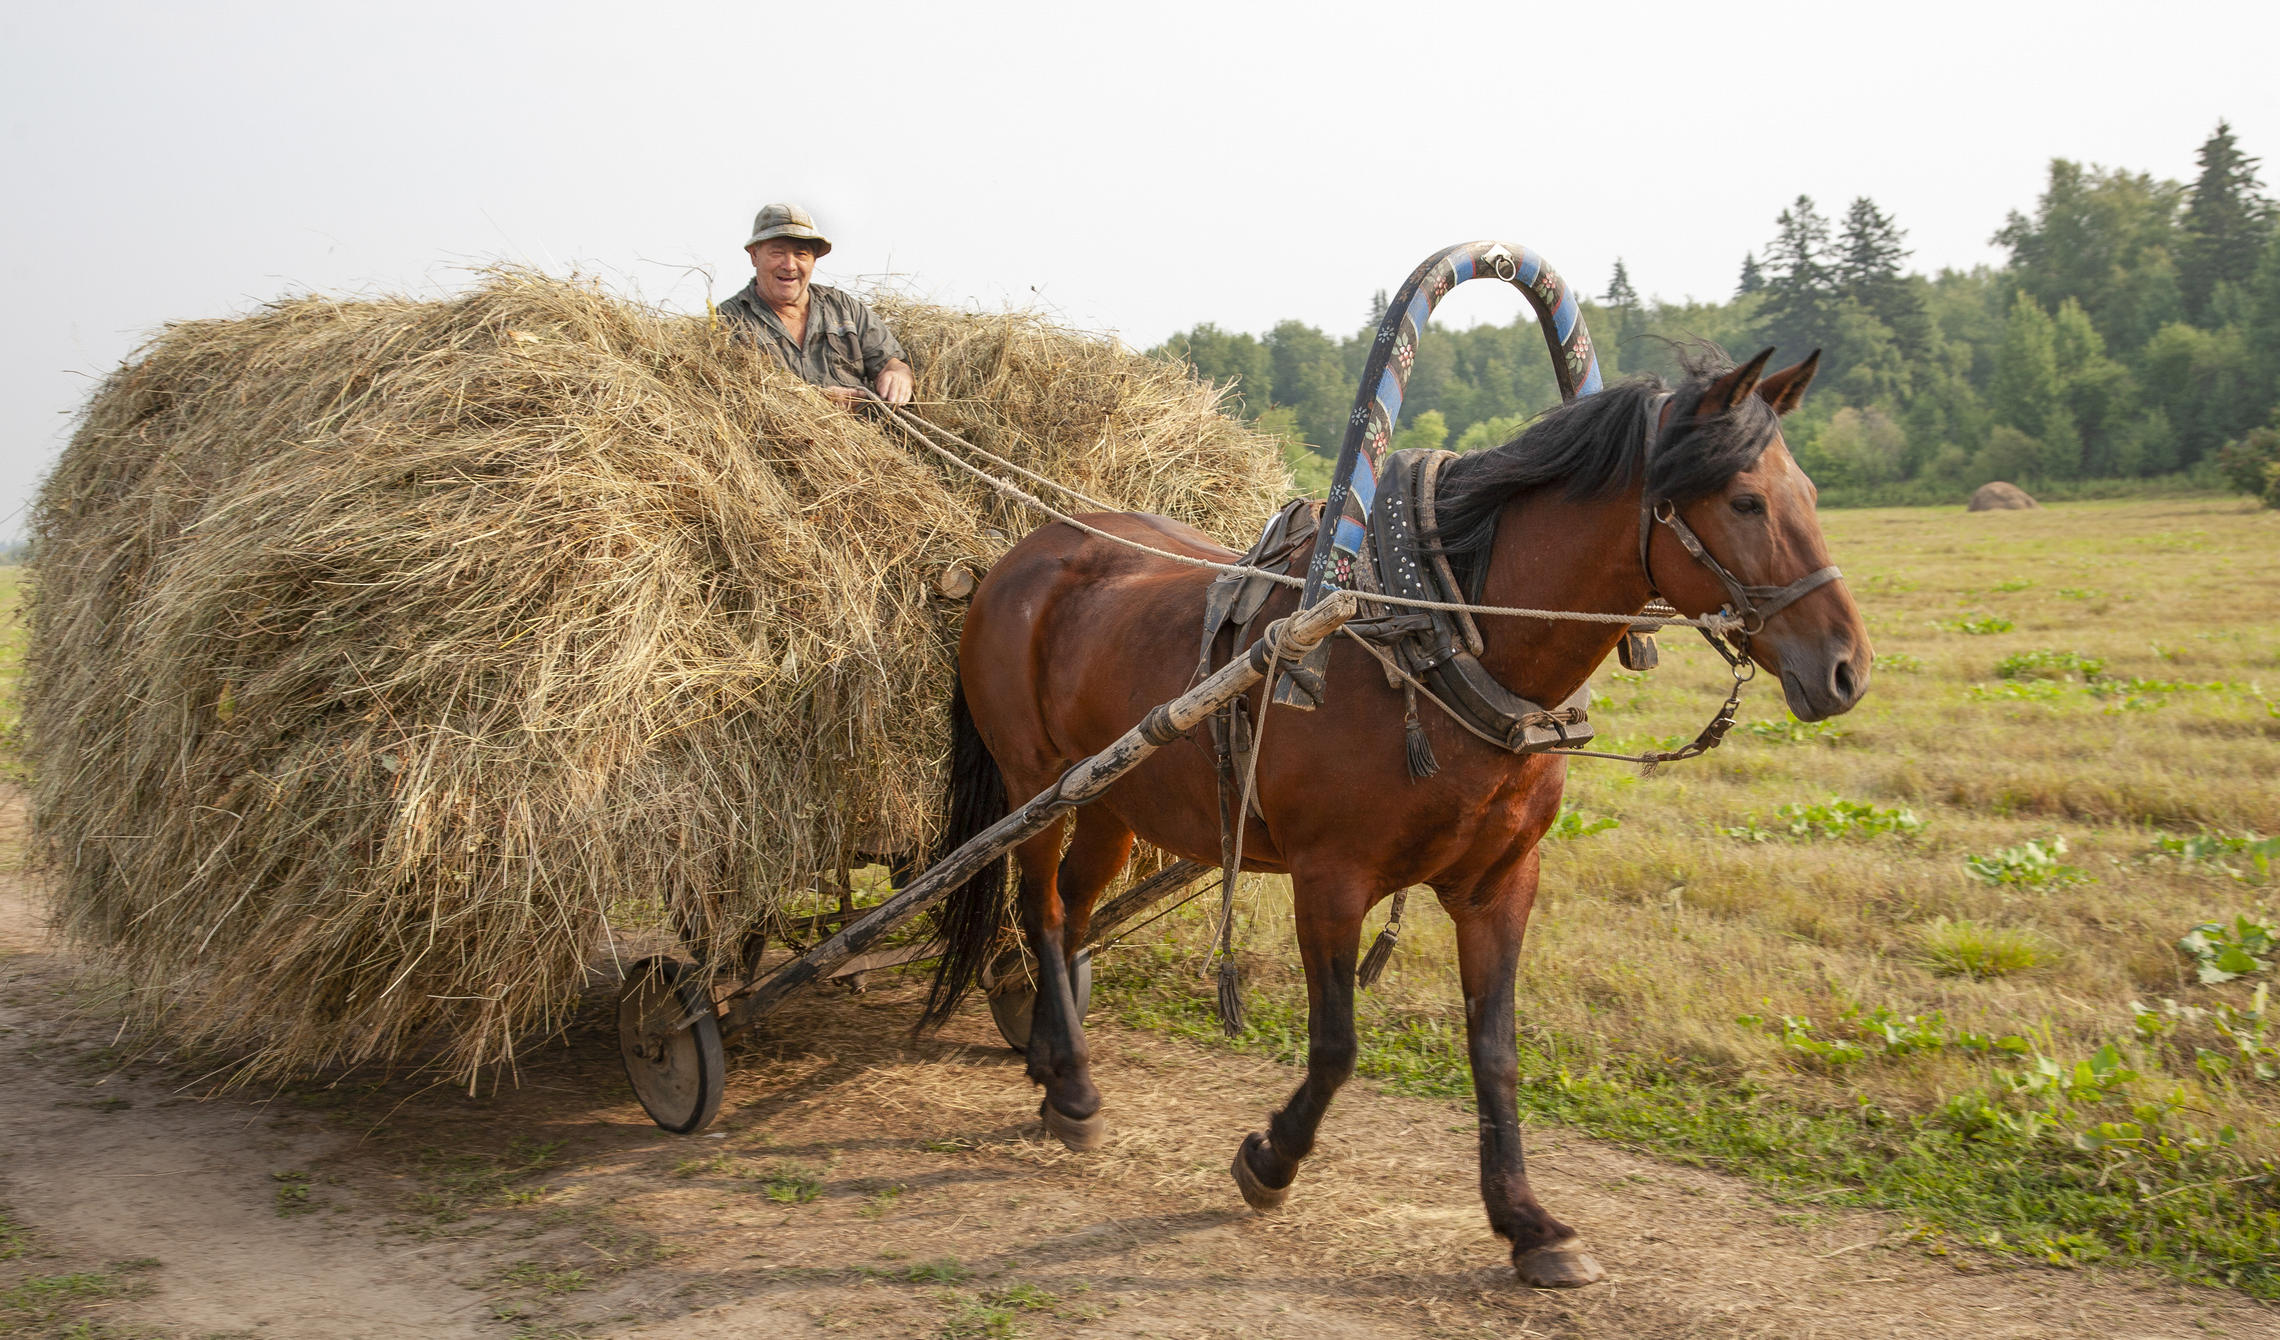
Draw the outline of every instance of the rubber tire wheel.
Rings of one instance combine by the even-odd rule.
[[[701,981],[676,959],[655,956],[634,964],[621,984],[617,1012],[620,1053],[630,1085],[650,1118],[664,1131],[686,1135],[702,1130],[716,1117],[724,1096],[725,1063],[718,1017]]]
[[[999,961],[1014,964],[1005,975],[1010,979],[1002,988],[989,991],[987,998],[993,1020],[1002,1038],[1014,1052],[1026,1054],[1028,1045],[1036,996],[1034,973],[1013,974],[1025,957],[1018,949]],[[1092,987],[1092,957],[1088,949],[1078,951],[1073,964],[1073,989],[1080,1020],[1089,1015]]]

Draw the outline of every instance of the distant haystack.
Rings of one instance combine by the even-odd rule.
[[[298,299],[241,318],[171,326],[100,388],[39,500],[25,725],[37,825],[63,927],[125,969],[145,1006],[187,1037],[250,1056],[252,1071],[298,1069],[442,1047],[440,1062],[461,1076],[512,1058],[517,1037],[560,1018],[617,909],[660,906],[719,963],[794,890],[858,851],[914,850],[930,838],[959,608],[932,594],[946,564],[993,559],[1037,521],[734,344],[710,321],[645,311],[586,284],[501,272],[451,301]],[[1247,541],[1289,486],[1274,445],[1218,412],[1218,393],[1181,370],[1026,315],[974,315],[896,301],[882,306],[915,363],[924,413],[1006,457],[1093,495]]]
[[[2037,508],[2037,502],[2021,488],[2007,482],[1995,481],[1981,486],[1970,499],[1966,510],[1974,512],[2000,510],[2021,510]]]

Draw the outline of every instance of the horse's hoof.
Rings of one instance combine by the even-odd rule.
[[[1105,1117],[1097,1112],[1089,1118],[1079,1119],[1063,1114],[1047,1100],[1041,1100],[1040,1112],[1046,1131],[1062,1142],[1067,1149],[1080,1153],[1094,1151],[1105,1141]]]
[[[1571,1236],[1556,1242],[1513,1254],[1513,1264],[1521,1284],[1533,1288],[1575,1288],[1595,1283],[1604,1277],[1604,1269],[1583,1249],[1581,1237]]]
[[[1240,1146],[1234,1159],[1231,1171],[1244,1201],[1255,1211],[1269,1212],[1279,1209],[1288,1199],[1290,1187],[1275,1188],[1266,1185],[1252,1169],[1247,1156],[1254,1147],[1264,1145],[1267,1137],[1254,1131]]]

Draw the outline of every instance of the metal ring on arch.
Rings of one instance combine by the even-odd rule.
[[[1335,552],[1359,555],[1380,464],[1397,424],[1416,345],[1435,305],[1457,286],[1476,278],[1493,277],[1515,285],[1534,310],[1550,351],[1563,400],[1572,400],[1601,390],[1602,378],[1578,295],[1541,256],[1524,246],[1484,239],[1444,248],[1420,264],[1392,297],[1379,324],[1347,424],[1326,502],[1324,525],[1311,555],[1302,606],[1316,603],[1327,583]]]
[[[1303,608],[1318,603],[1328,586],[1337,553],[1355,556],[1362,552],[1369,506],[1374,499],[1378,465],[1389,448],[1418,339],[1433,308],[1454,287],[1473,278],[1492,277],[1515,285],[1535,312],[1548,345],[1563,400],[1573,400],[1601,390],[1602,376],[1577,295],[1541,256],[1524,246],[1485,240],[1444,248],[1420,264],[1391,299],[1377,329],[1340,449],[1300,603]],[[1317,704],[1288,678],[1278,678],[1273,701],[1306,709]],[[1327,665],[1327,642],[1298,662],[1318,679]]]

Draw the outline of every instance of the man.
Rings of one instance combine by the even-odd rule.
[[[755,280],[717,307],[741,339],[749,339],[836,402],[849,405],[862,399],[866,388],[892,404],[909,403],[914,388],[913,373],[896,338],[862,301],[836,288],[811,283],[815,262],[832,248],[806,211],[792,204],[769,204],[759,211],[745,249],[755,268]]]

